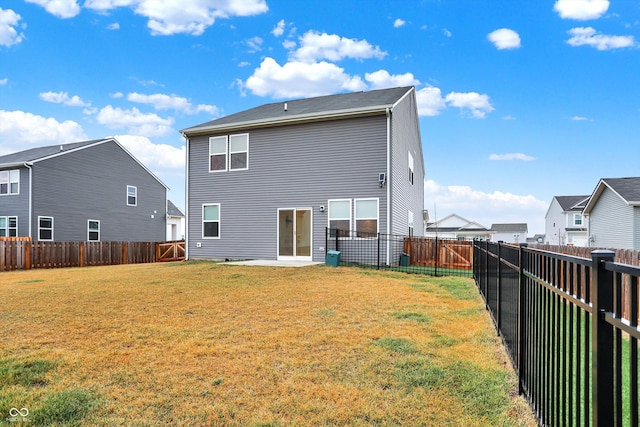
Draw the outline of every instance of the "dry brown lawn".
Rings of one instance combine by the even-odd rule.
[[[31,424],[145,426],[167,425],[262,426],[451,426],[536,425],[523,400],[517,396],[513,372],[471,279],[441,279],[351,268],[319,266],[296,268],[230,266],[207,262],[188,262],[0,273],[0,424],[9,424],[9,408],[28,408]]]

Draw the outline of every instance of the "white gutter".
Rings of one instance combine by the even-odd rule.
[[[186,141],[186,147],[185,176],[185,260],[189,260],[189,202],[189,174],[188,176],[189,168],[189,138],[183,134]]]
[[[386,173],[387,179],[387,225],[386,229],[387,235],[391,234],[390,224],[391,226],[391,207],[392,203],[391,198],[391,188],[392,178],[390,173],[391,171],[391,109],[386,107],[387,127],[387,169]],[[390,264],[390,240],[391,239],[387,238],[386,261],[388,267]]]
[[[28,214],[28,222],[29,226],[28,230],[28,235],[33,241],[32,228],[33,206],[32,207],[33,196],[32,192],[33,188],[32,184],[33,180],[32,168],[31,164],[24,162],[23,166],[29,169],[29,200],[28,205],[29,203]]]
[[[390,108],[386,105],[361,108],[355,108],[331,111],[326,111],[277,117],[273,117],[237,122],[208,126],[203,126],[185,129],[179,131],[184,135],[192,135],[208,132],[260,126],[274,126],[298,122],[305,122],[327,120],[338,118],[364,116],[377,113],[382,114]]]

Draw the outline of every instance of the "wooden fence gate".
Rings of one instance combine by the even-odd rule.
[[[462,270],[473,270],[473,242],[460,240],[448,240],[420,237],[406,237],[404,243],[404,252],[409,255],[409,263],[416,266],[446,268]]]

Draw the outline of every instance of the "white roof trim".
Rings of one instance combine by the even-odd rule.
[[[387,105],[379,105],[370,107],[345,109],[341,110],[327,111],[294,115],[283,117],[261,119],[239,122],[235,122],[217,125],[203,126],[192,128],[184,129],[180,131],[185,136],[214,131],[218,131],[241,128],[264,126],[274,126],[283,124],[324,120],[346,117],[353,117],[376,114],[386,113]]]

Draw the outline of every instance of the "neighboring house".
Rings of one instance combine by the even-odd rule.
[[[294,259],[320,261],[325,259],[325,228],[331,227],[355,233],[353,238],[360,239],[380,233],[423,235],[424,167],[415,91],[412,86],[388,89],[326,96],[267,104],[182,130],[187,142],[187,258]],[[386,247],[386,260],[397,259],[394,248]],[[346,245],[351,237],[340,237]]]
[[[602,248],[640,250],[640,177],[631,177],[629,178],[604,178],[600,180],[585,207],[583,212],[587,220],[589,240],[589,246]]]
[[[437,237],[442,239],[463,240],[472,240],[476,239],[483,240],[491,240],[492,232],[484,226],[472,221],[470,221],[456,214],[451,214],[433,223],[428,223],[426,228],[425,237]]]
[[[167,231],[166,240],[169,241],[182,240],[185,236],[185,215],[175,204],[168,200],[167,203]]]
[[[553,245],[571,245],[584,247],[588,246],[588,241],[587,226],[582,212],[590,196],[586,195],[580,195],[576,196],[554,196],[548,209],[545,218],[545,243]]]
[[[535,235],[531,237],[527,237],[526,242],[532,244],[543,244],[545,241],[545,235],[543,234],[535,234]]]
[[[492,224],[491,229],[493,233],[492,240],[496,242],[512,243],[517,244],[527,242],[528,227],[526,223],[503,223],[501,224]]]
[[[166,230],[167,187],[114,138],[103,139],[29,149],[21,152],[0,156],[0,236],[30,236],[36,241],[164,241]]]

